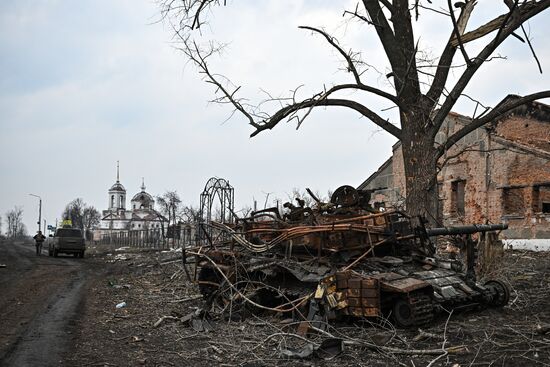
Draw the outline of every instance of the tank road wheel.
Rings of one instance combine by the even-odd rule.
[[[483,285],[490,290],[491,294],[491,300],[487,303],[491,306],[496,307],[502,307],[509,303],[510,297],[510,291],[508,286],[503,282],[499,280],[489,280]]]
[[[413,310],[410,304],[404,299],[400,298],[394,303],[392,313],[394,319],[397,326],[402,327],[409,327],[414,325],[414,321]]]
[[[405,297],[396,299],[392,309],[392,315],[397,326],[406,328],[412,326],[423,325],[431,321],[433,317],[433,306],[431,297],[427,294],[421,293],[412,293]]]

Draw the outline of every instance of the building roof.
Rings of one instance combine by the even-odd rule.
[[[125,188],[124,187],[120,182],[119,176],[120,178],[119,169],[119,163],[117,160],[117,175],[115,184],[111,187],[109,191],[126,192]]]
[[[134,195],[134,196],[131,201],[132,202],[149,203],[153,203],[154,202],[154,198],[148,193],[144,191],[142,191]]]
[[[510,115],[516,115],[523,116],[535,119],[539,121],[548,122],[550,123],[550,105],[545,104],[537,101],[533,101],[519,106],[503,114],[494,120],[496,121],[500,120]],[[507,96],[499,103],[494,107],[496,108],[509,102],[521,98],[521,96],[511,94]]]
[[[144,178],[142,178],[141,192],[137,193],[132,199],[131,202],[139,202],[143,204],[148,204],[143,207],[147,207],[153,204],[154,204],[154,199],[150,194],[145,191],[146,187],[144,183]]]
[[[118,181],[109,189],[110,193],[112,191],[122,192],[126,192],[126,191],[123,185]]]

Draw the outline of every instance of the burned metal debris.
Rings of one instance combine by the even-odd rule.
[[[352,186],[342,186],[335,191],[329,203],[323,203],[313,195],[316,205],[311,208],[305,206],[303,200],[297,200],[297,204],[285,203],[286,213],[280,213],[277,207],[253,212],[247,218],[239,218],[233,223],[210,222],[201,245],[187,252],[196,256],[195,278],[209,307],[215,306],[230,312],[237,312],[238,304],[248,304],[260,309],[293,315],[299,320],[298,333],[303,335],[312,328],[322,331],[330,320],[349,317],[374,318],[390,316],[396,325],[404,327],[428,324],[439,311],[489,306],[500,307],[509,303],[509,290],[505,283],[493,279],[482,284],[475,278],[476,244],[471,235],[475,233],[504,230],[506,225],[479,225],[427,229],[422,218],[410,217],[402,211],[377,212],[370,207],[368,195],[357,191]],[[466,260],[439,257],[433,240],[440,236],[451,236],[466,254]]]

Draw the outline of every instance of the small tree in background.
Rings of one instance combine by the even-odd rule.
[[[191,206],[184,206],[180,211],[178,215],[178,217],[182,222],[189,223],[197,223],[200,215],[200,211],[198,208]]]
[[[176,224],[177,213],[179,213],[181,204],[181,199],[176,191],[167,191],[162,195],[157,197],[157,203],[160,208],[160,213],[168,217],[168,227],[172,224]]]
[[[163,235],[163,238],[167,236],[171,239],[174,235],[174,231],[176,227],[177,221],[178,216],[176,215],[180,212],[181,204],[181,200],[176,190],[172,191],[167,191],[162,195],[156,197],[160,210],[159,210],[161,214],[167,216],[168,220],[168,235],[165,235],[164,229],[164,225],[160,216]]]
[[[81,229],[85,235],[86,238],[88,238],[88,232],[93,228],[99,224],[100,220],[100,214],[98,210],[93,206],[89,206],[84,202],[82,198],[77,198],[67,204],[62,214],[62,218],[71,220],[73,227]]]
[[[7,233],[7,238],[14,239],[19,238],[25,236],[27,233],[25,225],[23,223],[23,208],[19,206],[15,206],[15,207],[7,212],[6,211]]]
[[[83,226],[86,232],[90,231],[100,223],[101,216],[98,210],[93,206],[85,206],[83,210]]]

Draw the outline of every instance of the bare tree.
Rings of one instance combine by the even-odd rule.
[[[172,224],[176,225],[177,218],[176,214],[180,212],[181,199],[176,191],[167,191],[162,195],[157,197],[157,202],[160,207],[160,212],[168,217],[168,227]]]
[[[253,210],[253,207],[249,205],[245,205],[240,209],[238,211],[237,209],[235,213],[238,218],[242,218],[247,217],[250,215]]]
[[[62,214],[62,218],[65,220],[71,220],[72,226],[79,229],[84,230],[83,212],[86,205],[82,198],[77,198],[68,203],[65,208]]]
[[[62,219],[70,219],[72,223],[73,227],[78,228],[82,230],[86,238],[88,238],[88,232],[100,223],[100,213],[96,208],[92,206],[88,206],[81,198],[77,198],[67,204],[62,214]]]
[[[194,223],[198,222],[200,216],[200,212],[199,208],[191,206],[184,206],[179,212],[177,215],[179,220],[180,220],[185,223]]]
[[[18,228],[16,233],[15,238],[22,238],[27,236],[28,234],[28,232],[25,224],[23,223],[22,222]]]
[[[239,95],[240,87],[230,83],[228,79],[210,70],[208,60],[220,49],[215,45],[200,46],[193,37],[217,7],[227,2],[219,0],[163,0],[161,14],[169,21],[181,43],[180,49],[196,65],[206,81],[216,88],[215,102],[230,105],[247,120],[254,130],[251,136],[273,128],[282,121],[296,121],[298,128],[316,107],[342,107],[356,111],[401,141],[404,161],[407,210],[412,214],[420,214],[434,219],[437,215],[437,163],[448,149],[472,131],[531,101],[550,97],[550,90],[535,92],[525,96],[505,100],[493,108],[485,108],[478,104],[469,123],[451,135],[442,144],[436,144],[435,138],[449,112],[460,98],[471,98],[463,93],[482,65],[494,58],[493,54],[505,40],[512,36],[526,43],[541,68],[523,24],[549,7],[550,0],[531,1],[505,0],[507,11],[475,29],[468,30],[468,22],[477,2],[469,0],[454,3],[448,0],[444,9],[436,8],[432,0],[359,0],[354,8],[344,11],[344,16],[362,23],[375,32],[392,70],[386,76],[391,82],[385,90],[367,84],[365,75],[369,70],[359,51],[345,49],[337,39],[320,27],[304,26],[298,27],[321,37],[339,55],[350,78],[349,82],[328,87],[306,98],[298,99],[297,89],[287,98],[271,98],[258,105],[251,105]],[[450,32],[442,53],[430,61],[419,48],[419,37],[413,34],[413,24],[424,10],[448,19]],[[393,122],[382,117],[373,107],[341,94],[346,91],[354,91],[376,96],[385,100],[399,110],[399,122]],[[275,102],[275,108],[266,111],[268,102]],[[450,78],[451,70],[458,78]]]
[[[16,206],[10,210],[6,213],[7,229],[7,238],[13,239],[21,237],[26,235],[26,228],[23,223],[23,207]]]
[[[101,216],[98,210],[93,206],[85,206],[83,210],[82,216],[83,226],[85,231],[87,232],[91,230],[95,227],[100,223]]]

